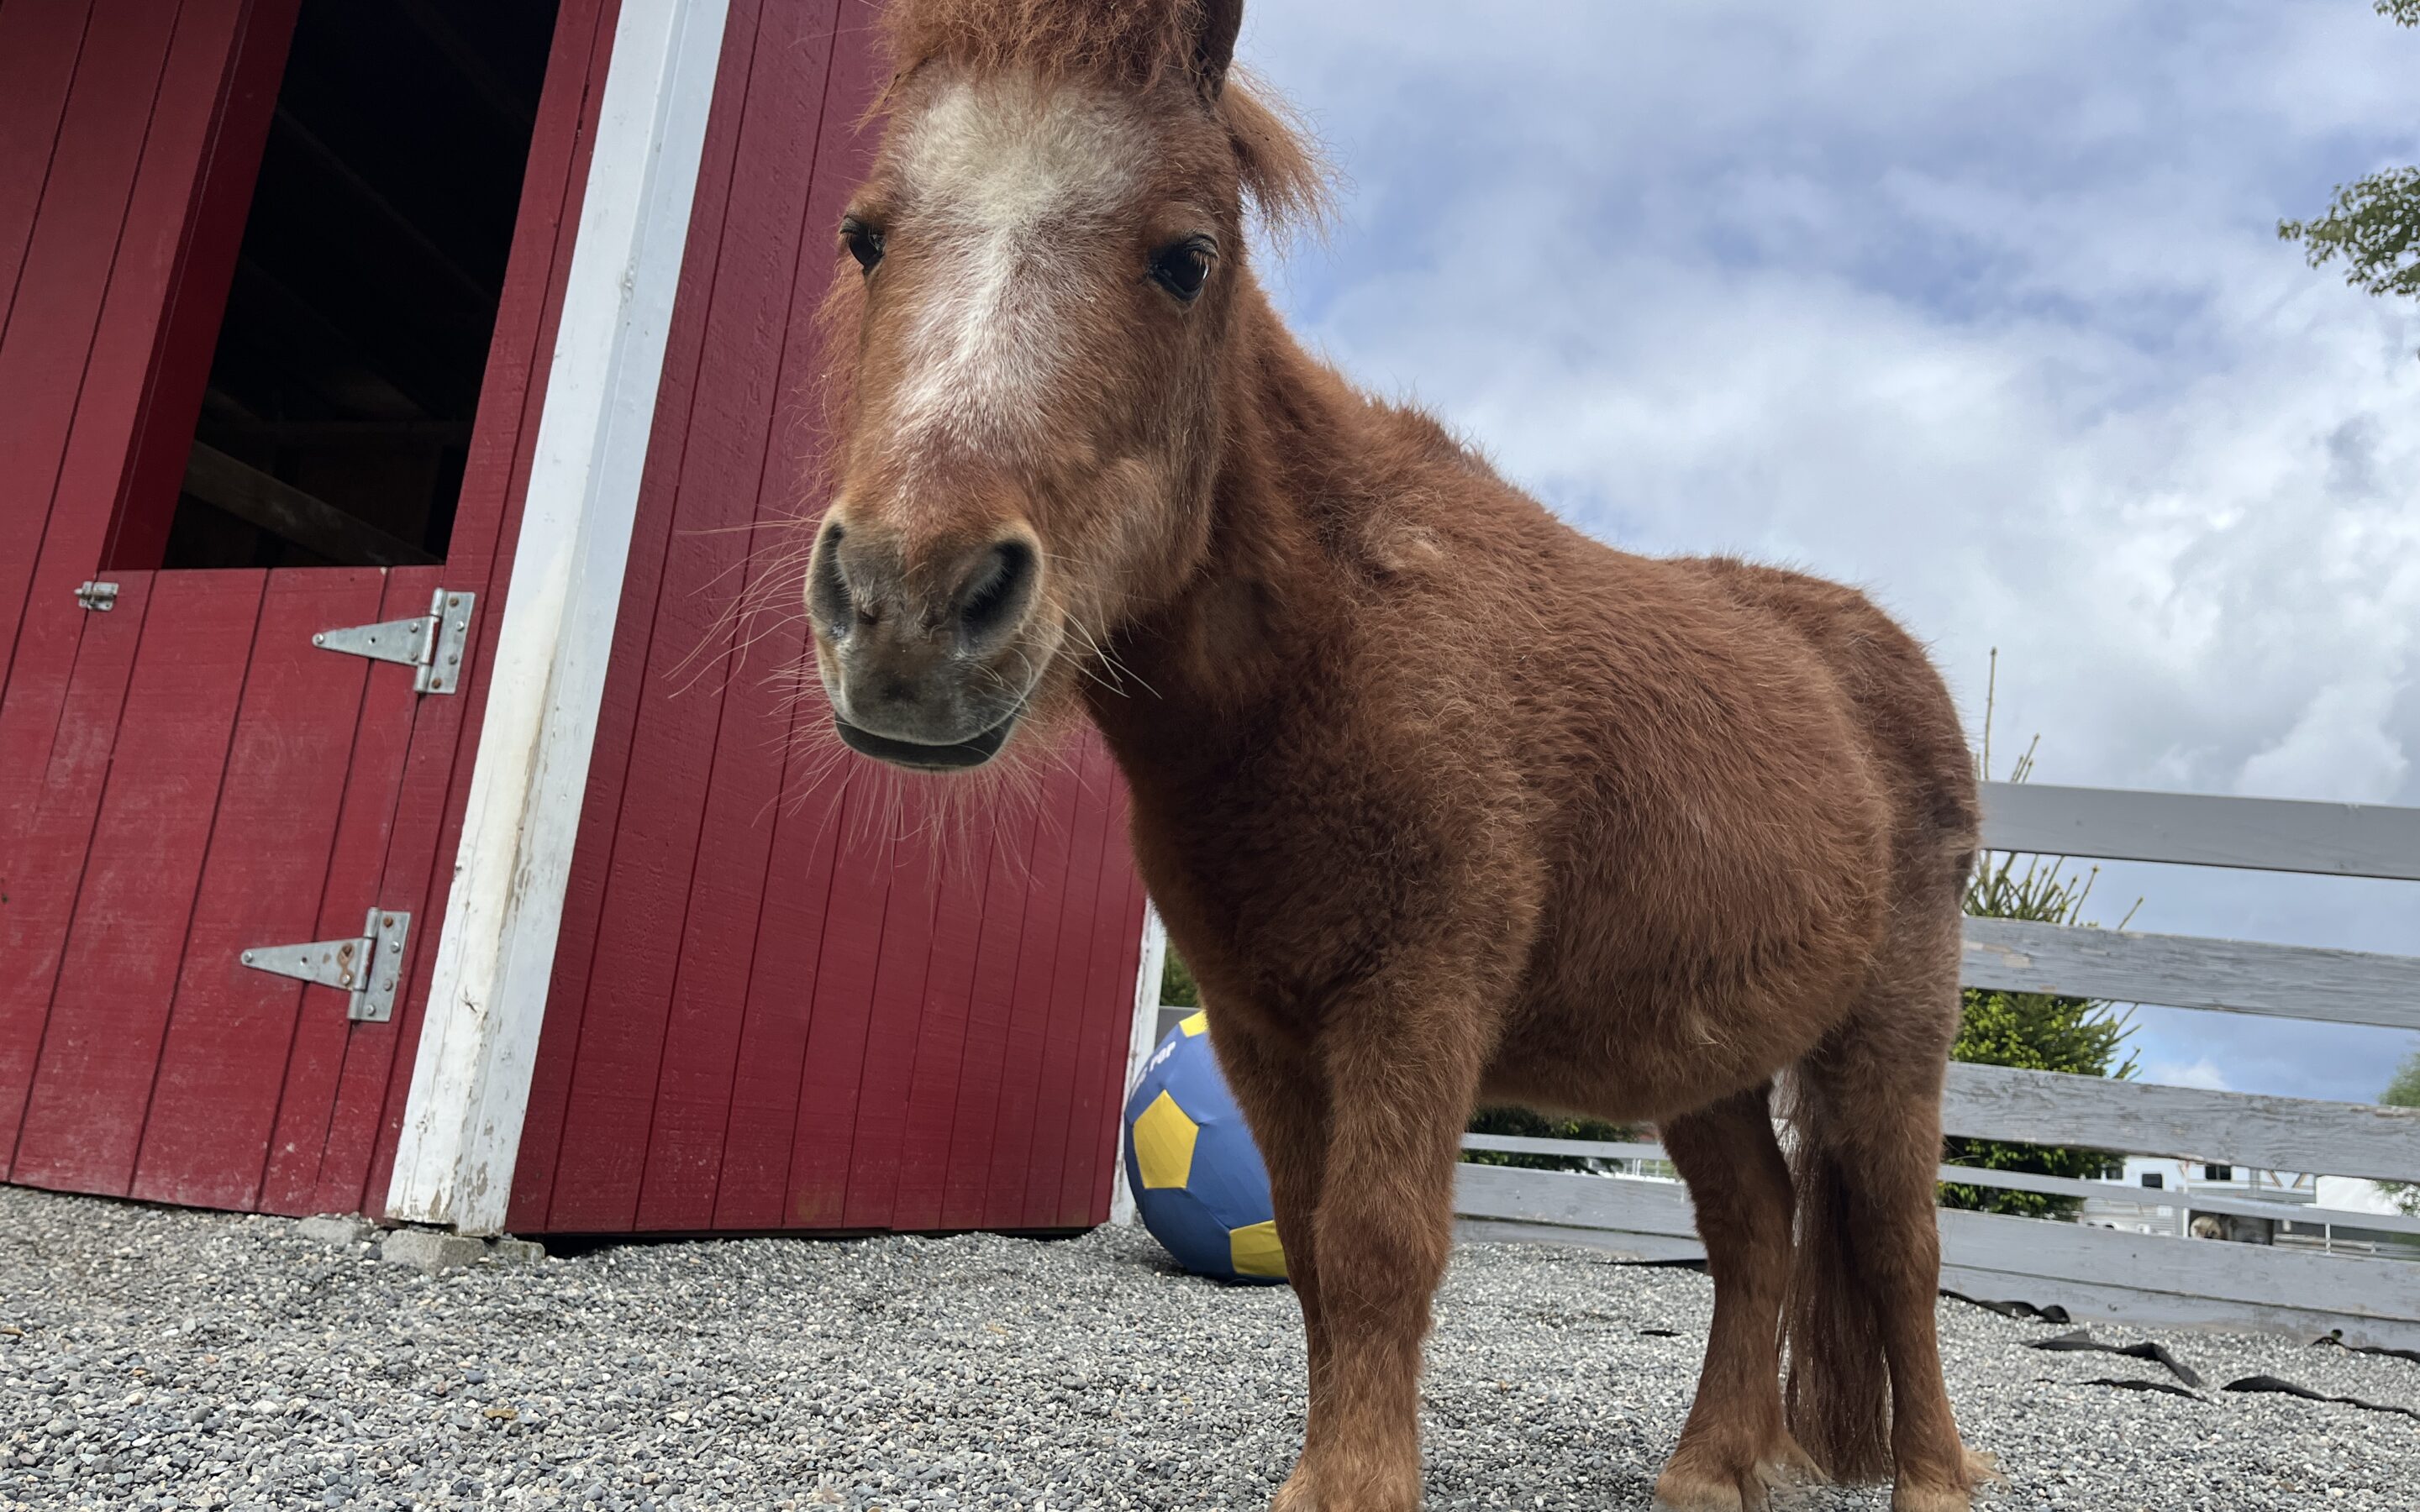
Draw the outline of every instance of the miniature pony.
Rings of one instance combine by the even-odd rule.
[[[1791,1472],[1892,1481],[1900,1512],[1965,1509],[1982,1466],[1960,1443],[1937,1358],[1934,1192],[1945,1062],[1957,1023],[1960,896],[1978,841],[1977,789],[1952,702],[1918,644],[1854,591],[1726,559],[1646,560],[1563,525],[1424,414],[1362,394],[1293,340],[1252,272],[1248,211],[1282,223],[1315,210],[1322,173],[1296,131],[1231,68],[1242,0],[897,0],[886,22],[894,64],[877,162],[841,224],[831,348],[841,393],[830,507],[816,529],[804,592],[838,736],[860,753],[920,772],[968,772],[1077,717],[1096,724],[1132,789],[1136,860],[1202,990],[1218,1055],[1264,1152],[1309,1348],[1308,1428],[1279,1512],[1402,1512],[1421,1501],[1417,1392],[1422,1342],[1450,1243],[1459,1137],[1475,1105],[1503,1103],[1655,1123],[1692,1194],[1716,1296],[1696,1400],[1656,1493],[1679,1509],[1755,1507]],[[1776,1078],[1786,1078],[1794,1135],[1786,1160],[1773,1122]]]

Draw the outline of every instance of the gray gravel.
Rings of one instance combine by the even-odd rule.
[[[1139,1231],[1052,1242],[989,1238],[636,1244],[513,1269],[489,1262],[429,1277],[377,1259],[371,1248],[306,1240],[295,1225],[0,1189],[0,1507],[421,1506],[1260,1508],[1285,1469],[1301,1422],[1301,1347],[1292,1302],[1281,1289],[1229,1289],[1176,1274]],[[1619,1266],[1587,1252],[1472,1245],[1456,1257],[1431,1353],[1427,1445],[1433,1507],[1641,1508],[1683,1415],[1710,1311],[1710,1283],[1692,1272]],[[2084,1384],[2098,1376],[2166,1379],[2153,1362],[2022,1349],[2055,1330],[1944,1303],[1951,1385],[1971,1443],[1996,1452],[2013,1475],[1997,1506],[2114,1508],[2412,1507],[2420,1504],[2420,1422],[2338,1406],[2210,1392],[2200,1400]],[[2333,1393],[2420,1406],[2420,1365],[2278,1340],[2161,1332],[2157,1336],[2216,1385],[2266,1371]],[[1805,1492],[1802,1506],[1882,1508],[1886,1496],[1872,1490]]]

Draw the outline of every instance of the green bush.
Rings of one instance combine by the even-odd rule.
[[[1481,1109],[1466,1127],[1472,1133],[1526,1137],[1615,1142],[1636,1139],[1636,1131],[1602,1120],[1584,1118],[1557,1119],[1519,1107]],[[1462,1158],[1466,1163],[1543,1170],[1589,1171],[1589,1159],[1582,1157],[1465,1149]]]
[[[2394,1079],[2379,1100],[2383,1105],[2420,1109],[2420,1052],[2416,1052],[2404,1061]],[[2378,1183],[2398,1208],[2407,1214],[2420,1217],[2420,1184],[2396,1181],[2382,1181]]]
[[[1163,1006],[1200,1007],[1199,988],[1187,964],[1171,947],[1166,951],[1162,978],[1160,1001]]]
[[[1967,988],[1962,992],[1962,1024],[1951,1053],[1955,1061],[2131,1080],[2137,1069],[2135,1057],[2124,1048],[2133,1029],[2127,1015],[2104,1002],[2080,997]],[[1963,908],[1969,916],[2074,926],[2081,924],[2097,870],[2079,875],[2067,870],[2064,859],[1986,853],[1968,887]],[[2104,1151],[1950,1137],[1944,1140],[1947,1164],[2072,1179],[2103,1179],[2122,1172],[2122,1159]],[[1943,1206],[1986,1211],[2071,1220],[2084,1199],[1947,1182],[1939,1189]],[[2031,772],[2035,751],[2031,748],[2012,765],[2009,780],[2024,781]],[[1989,776],[1988,714],[1986,746],[1978,769]]]

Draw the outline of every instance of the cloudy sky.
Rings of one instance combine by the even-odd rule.
[[[1856,0],[1256,0],[1242,54],[1311,117],[1348,179],[1334,237],[1296,252],[1273,276],[1300,330],[1370,386],[1426,402],[1568,519],[1638,551],[1733,550],[1863,584],[1931,644],[1978,733],[1990,649],[2000,650],[1995,750],[2040,736],[2040,781],[2411,805],[2420,794],[2420,311],[2356,293],[2275,238],[2277,219],[2318,211],[2335,184],[2420,155],[2420,33],[2392,27],[2363,0],[2036,0],[1998,7]],[[2420,886],[2130,866],[2106,868],[2094,893],[2111,924],[2140,896],[2135,928],[2420,953]],[[2137,1041],[2150,1079],[2368,1101],[2415,1036],[2145,1009]]]

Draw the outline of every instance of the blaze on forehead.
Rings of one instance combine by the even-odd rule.
[[[1046,92],[1017,75],[950,84],[905,123],[892,147],[892,160],[903,185],[922,201],[939,206],[970,229],[1003,230],[1037,224],[1048,216],[1079,220],[1107,214],[1136,187],[1151,141],[1137,107],[1123,97],[1096,88],[1066,87]]]
[[[1130,87],[1146,87],[1171,74],[1195,73],[1215,92],[1232,50],[1243,0],[895,0],[886,14],[885,31],[895,69],[904,72],[929,59],[945,59],[980,75],[1016,69],[1048,81],[1078,78]]]
[[[1229,67],[1243,0],[893,0],[883,24],[896,80],[935,60],[979,79],[1015,74],[1045,86],[1063,82],[1087,84],[1114,92],[1147,92],[1165,80],[1190,78],[1233,147],[1244,193],[1273,230],[1319,225],[1325,220],[1329,175],[1326,162],[1292,113]],[[884,106],[897,104],[896,88]]]

